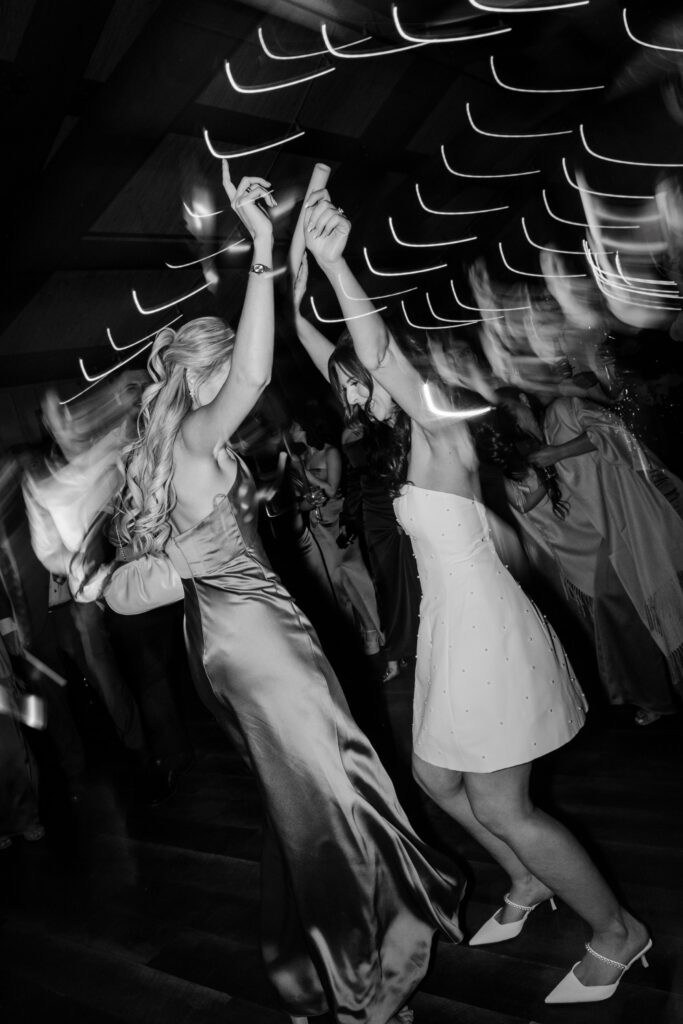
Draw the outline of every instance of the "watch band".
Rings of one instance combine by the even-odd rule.
[[[261,263],[255,263],[250,267],[249,272],[258,275],[272,271],[271,267]]]

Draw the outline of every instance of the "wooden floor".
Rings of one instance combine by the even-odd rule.
[[[5,1024],[115,1024],[283,1024],[289,1019],[280,1010],[262,970],[258,950],[257,919],[260,813],[256,787],[211,720],[193,705],[191,717],[198,764],[181,778],[177,792],[156,810],[141,808],[127,791],[116,765],[102,757],[86,800],[75,814],[57,800],[46,813],[47,838],[33,845],[18,842],[0,857],[0,1020]],[[651,927],[654,939],[650,970],[634,967],[612,1001],[587,1007],[547,1007],[542,999],[581,954],[585,927],[566,906],[538,908],[519,939],[488,949],[439,944],[432,969],[413,1003],[418,1024],[676,1024],[683,1022],[683,756],[680,718],[663,720],[647,728],[636,727],[628,710],[595,712],[580,737],[538,766],[539,795],[579,832],[630,906]],[[462,917],[468,935],[496,908],[506,887],[502,872],[441,813],[421,800],[399,771],[399,786],[418,824],[435,842],[468,862],[473,880]],[[400,677],[387,686],[386,698],[401,760],[409,748],[410,678]]]

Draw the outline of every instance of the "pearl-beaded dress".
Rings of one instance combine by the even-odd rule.
[[[500,561],[492,542],[484,506],[476,500],[406,484],[394,503],[397,518],[413,544],[423,593],[418,638],[413,721],[414,753],[430,764],[459,771],[488,772],[525,763],[566,744],[584,724],[586,701],[556,634]]]

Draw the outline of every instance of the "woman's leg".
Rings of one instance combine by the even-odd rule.
[[[589,924],[592,930],[591,945],[602,955],[627,964],[647,942],[647,929],[621,906],[584,849],[564,826],[532,804],[528,787],[530,763],[489,773],[467,773],[464,777],[464,785],[474,816],[482,826],[511,848],[530,873],[556,893]],[[607,985],[617,980],[621,972],[587,954],[575,973],[584,985]]]
[[[506,871],[511,880],[510,893],[511,900],[523,906],[530,906],[552,895],[551,890],[530,872],[528,868],[520,859],[510,845],[491,831],[475,817],[466,789],[463,773],[431,765],[413,753],[413,775],[418,784],[441,809],[460,824]],[[524,913],[506,904],[500,910],[498,919],[501,924],[508,923],[521,919]]]

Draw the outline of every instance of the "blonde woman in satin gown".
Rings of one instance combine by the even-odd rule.
[[[622,908],[581,846],[563,826],[531,804],[528,782],[533,760],[563,745],[577,733],[584,721],[584,701],[557,637],[501,563],[492,544],[485,511],[480,500],[473,446],[463,417],[474,413],[455,410],[445,389],[425,381],[386,327],[343,258],[351,224],[323,189],[309,196],[305,232],[308,246],[336,294],[359,359],[373,379],[370,389],[347,371],[343,382],[348,405],[361,405],[371,417],[391,424],[398,442],[393,453],[398,494],[394,504],[398,520],[413,542],[423,593],[418,644],[414,716],[414,777],[431,798],[479,841],[508,873],[511,885],[503,905],[470,941],[477,946],[515,937],[536,905],[558,894],[592,929],[585,955],[547,997],[547,1002],[592,1002],[610,998],[628,967],[652,945],[644,926]]]
[[[460,940],[456,914],[463,883],[450,864],[424,844],[413,831],[373,748],[350,716],[343,693],[312,628],[269,565],[256,530],[254,481],[228,442],[269,382],[273,347],[272,231],[269,218],[254,200],[266,201],[268,183],[259,178],[244,178],[236,191],[228,182],[231,205],[254,238],[253,263],[236,337],[220,319],[206,317],[158,335],[149,365],[154,382],[143,397],[143,431],[129,459],[118,530],[142,554],[163,548],[183,580],[187,643],[195,681],[203,700],[235,743],[258,780],[267,822],[262,865],[262,950],[268,974],[290,1015],[348,1024],[385,1024],[413,1019],[405,1004],[427,970],[435,932]]]

